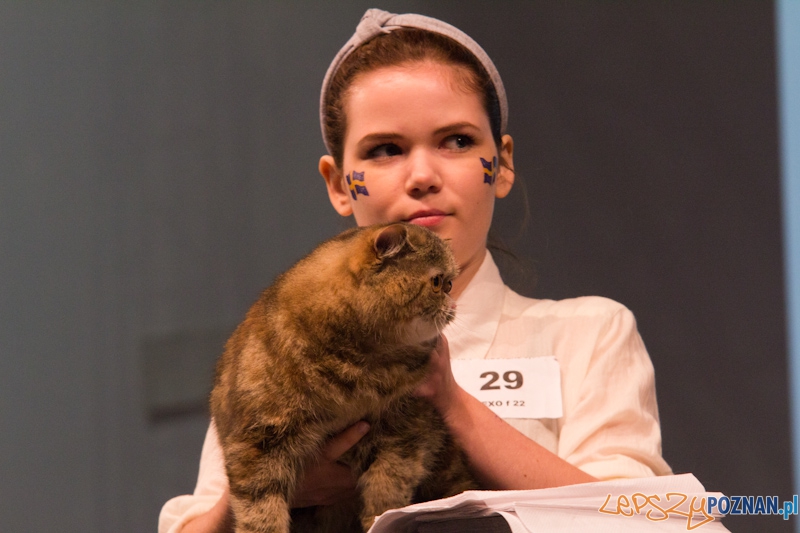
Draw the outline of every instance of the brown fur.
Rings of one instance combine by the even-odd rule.
[[[453,317],[453,302],[446,293],[457,269],[451,252],[444,242],[426,228],[405,224],[353,229],[323,244],[279,278],[262,295],[229,340],[218,364],[211,405],[225,457],[237,532],[286,533],[290,531],[327,531],[336,533],[367,530],[376,516],[389,509],[451,495],[476,487],[467,470],[463,453],[456,448],[436,410],[412,393],[425,378],[430,355],[440,331]],[[290,512],[289,503],[305,465],[314,460],[328,439],[360,419],[372,424],[369,433],[340,460],[353,467],[361,497],[360,502]]]

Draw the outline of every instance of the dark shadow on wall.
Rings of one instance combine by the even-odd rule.
[[[676,472],[693,472],[709,489],[737,495],[792,495],[783,284],[779,168],[777,134],[773,7],[767,2],[581,3],[540,3],[525,19],[507,17],[507,33],[517,37],[514,45],[486,34],[476,36],[497,60],[511,96],[511,130],[517,141],[516,167],[526,183],[532,218],[522,238],[516,237],[524,210],[521,198],[507,200],[495,220],[530,270],[521,277],[512,261],[509,276],[524,293],[554,299],[594,293],[616,299],[633,310],[656,369],[665,456]],[[724,523],[733,531],[790,531],[790,524],[777,517],[729,517]]]

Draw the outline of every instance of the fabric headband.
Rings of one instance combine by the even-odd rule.
[[[494,64],[484,50],[468,35],[451,25],[433,18],[417,14],[395,14],[374,8],[366,11],[358,25],[354,34],[337,54],[328,69],[323,82],[320,100],[320,118],[323,138],[326,148],[331,152],[330,145],[325,133],[325,98],[334,75],[347,57],[360,46],[378,35],[402,28],[411,28],[424,30],[443,35],[455,41],[468,50],[477,58],[488,74],[494,86],[500,107],[501,123],[501,135],[506,132],[508,112],[508,106],[506,94],[501,78]]]

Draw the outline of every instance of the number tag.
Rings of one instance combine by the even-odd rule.
[[[554,356],[522,359],[508,359],[450,360],[456,382],[469,393],[486,405],[502,418],[523,418],[527,419],[558,418],[562,417],[562,406],[560,380],[560,367]]]

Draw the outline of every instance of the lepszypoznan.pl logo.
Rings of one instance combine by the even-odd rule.
[[[599,512],[606,514],[630,517],[641,515],[652,521],[662,521],[671,518],[686,519],[686,530],[693,530],[724,516],[747,515],[780,515],[785,521],[792,515],[797,515],[800,511],[798,494],[781,504],[777,496],[700,496],[671,492],[664,494],[653,494],[635,493],[631,495],[608,495]]]

